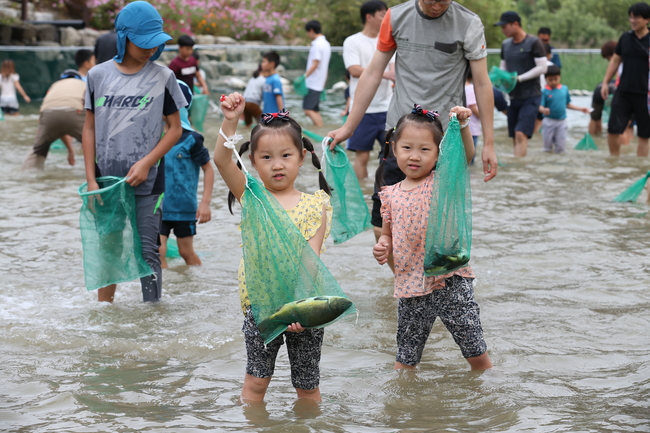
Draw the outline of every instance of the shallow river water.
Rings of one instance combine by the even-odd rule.
[[[120,285],[114,305],[96,302],[96,293],[84,289],[77,189],[84,180],[82,156],[71,169],[62,153],[50,153],[44,173],[24,173],[19,168],[36,132],[37,116],[29,113],[0,123],[0,431],[24,432],[247,431],[274,432],[586,432],[650,431],[650,218],[646,204],[613,204],[612,199],[648,170],[648,159],[637,159],[629,149],[619,158],[609,158],[604,139],[597,140],[600,151],[548,155],[541,152],[541,136],[532,139],[528,158],[514,159],[501,114],[496,115],[498,153],[502,164],[496,179],[484,184],[480,166],[471,167],[474,220],[472,263],[477,274],[476,293],[494,369],[480,374],[472,373],[443,325],[435,324],[417,372],[393,372],[397,302],[392,296],[392,273],[372,259],[373,234],[368,231],[341,245],[328,244],[323,260],[359,309],[358,322],[353,316],[326,328],[321,368],[323,401],[316,406],[297,400],[290,382],[286,352],[282,352],[264,405],[242,405],[238,398],[243,381],[245,358],[236,276],[240,253],[239,216],[227,213],[225,185],[218,177],[212,203],[213,221],[200,226],[194,243],[205,265],[188,269],[180,259],[172,260],[164,275],[163,300],[155,305],[142,303],[139,282]],[[571,113],[570,148],[586,132],[587,116]],[[314,168],[305,167],[297,188],[313,192],[317,184]],[[218,128],[218,117],[209,115],[206,144],[212,151]],[[575,98],[575,104],[588,106],[588,98]],[[369,181],[362,186],[369,197],[372,187]],[[337,123],[334,108],[327,123]]]

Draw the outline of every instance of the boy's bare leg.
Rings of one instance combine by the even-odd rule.
[[[472,370],[484,370],[492,368],[493,366],[487,352],[479,356],[470,358],[466,358],[466,359],[470,365]]]
[[[620,134],[614,134],[608,133],[607,138],[609,148],[611,157],[612,156],[620,156]]]
[[[166,259],[167,245],[168,237],[166,236],[160,235],[160,242],[161,244],[159,248],[159,251],[161,263],[161,268],[163,269],[167,269],[168,265]]]
[[[358,149],[355,153],[355,157],[353,165],[354,170],[358,180],[362,180],[368,177],[367,165],[369,160],[370,152],[368,151],[358,151]]]
[[[258,378],[253,376],[246,373],[243,386],[241,395],[241,399],[244,403],[249,402],[256,402],[263,401],[266,392],[271,380],[271,377],[265,378]]]
[[[320,127],[324,126],[322,118],[320,113],[316,111],[312,110],[304,110],[305,114],[311,119],[315,126]]]
[[[185,261],[187,265],[201,265],[202,263],[200,259],[194,250],[193,245],[193,236],[188,236],[190,237],[177,238],[179,253]]]
[[[638,141],[637,156],[643,157],[647,157],[649,154],[650,149],[649,146],[648,142],[648,138],[644,138],[640,137],[639,136]]]
[[[108,302],[112,303],[114,301],[114,297],[116,289],[116,284],[112,284],[112,285],[107,286],[98,290],[98,301],[101,302]]]
[[[514,157],[525,157],[527,153],[527,146],[528,138],[524,133],[519,131],[515,131],[515,136],[513,140],[514,146]]]
[[[594,136],[598,136],[603,133],[602,132],[602,121],[600,120],[595,120],[591,119],[589,124],[588,131],[590,135]]]

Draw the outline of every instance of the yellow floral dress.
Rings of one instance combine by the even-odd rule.
[[[322,217],[323,207],[325,207],[327,222],[321,253],[325,251],[325,241],[329,235],[331,230],[332,212],[332,207],[330,203],[330,196],[321,189],[313,194],[302,193],[299,203],[294,207],[285,211],[307,241],[313,237],[322,225]],[[243,258],[242,257],[238,270],[238,281],[241,305],[244,315],[246,312],[246,308],[250,306],[250,302],[245,282],[245,267]]]

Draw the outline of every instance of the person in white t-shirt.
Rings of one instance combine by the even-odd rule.
[[[16,92],[17,91],[21,94],[27,103],[31,102],[31,100],[25,92],[19,82],[19,76],[15,71],[15,65],[13,60],[9,59],[5,59],[2,63],[0,75],[0,83],[1,87],[0,100],[0,106],[4,114],[11,115],[18,115],[19,105]]]
[[[384,142],[386,118],[389,105],[393,92],[391,80],[394,80],[394,62],[390,62],[386,68],[377,91],[360,123],[348,141],[347,149],[355,152],[354,169],[359,181],[368,177],[367,166],[370,154],[377,139],[382,146]],[[376,51],[378,37],[382,21],[388,9],[387,4],[380,0],[369,0],[362,4],[360,11],[363,27],[362,31],[346,38],[343,44],[343,58],[346,68],[349,72],[351,77],[350,83],[351,109],[354,103],[354,95],[359,78],[364,70],[370,63]]]
[[[303,101],[303,108],[306,115],[311,119],[315,126],[322,127],[323,123],[319,110],[319,103],[321,95],[325,88],[328,72],[329,63],[331,55],[331,47],[329,43],[321,32],[321,25],[319,21],[311,20],[304,26],[308,36],[312,41],[308,57],[305,75],[305,82],[308,92]]]

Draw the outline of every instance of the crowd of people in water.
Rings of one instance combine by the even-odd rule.
[[[372,253],[380,265],[388,264],[394,275],[394,295],[398,300],[395,370],[416,368],[436,317],[445,324],[472,369],[484,370],[492,367],[473,289],[474,272],[468,263],[446,274],[428,276],[423,267],[431,197],[442,138],[451,121],[458,122],[459,135],[468,163],[482,164],[485,183],[497,177],[498,163],[494,145],[493,108],[505,114],[515,157],[526,157],[529,139],[541,130],[544,152],[567,152],[567,108],[590,114],[589,134],[603,134],[602,115],[608,109],[607,139],[610,155],[617,156],[636,128],[638,157],[648,157],[650,132],[649,47],[650,4],[636,2],[627,12],[632,30],[602,46],[602,57],[609,62],[603,81],[594,91],[591,108],[573,105],[568,87],[561,84],[562,64],[550,43],[551,29],[540,28],[536,37],[526,32],[516,11],[505,11],[496,24],[504,33],[499,69],[513,73],[515,82],[506,94],[494,87],[488,72],[484,28],[479,16],[452,0],[412,0],[390,8],[382,0],[368,0],[359,8],[363,30],[345,39],[342,54],[349,77],[344,125],[326,135],[324,152],[335,151],[340,142],[354,155],[353,170],[359,180],[367,178],[369,157],[379,142],[380,163],[369,213],[377,241]],[[231,192],[230,202],[239,201],[244,210],[257,205],[247,192],[251,188],[245,165],[254,168],[266,192],[303,243],[319,257],[332,226],[331,191],[312,143],[286,108],[278,67],[282,60],[276,51],[264,53],[244,92],[220,96],[223,119],[212,159],[200,132],[194,127],[188,110],[197,94],[210,94],[193,49],[194,41],[185,34],[178,39],[179,55],[166,67],[155,62],[169,40],[157,10],[147,2],[137,0],[124,7],[115,20],[115,30],[99,39],[95,53],[82,49],[75,55],[76,70],[66,70],[50,88],[42,104],[35,141],[22,167],[42,170],[51,144],[60,137],[67,148],[69,164],[76,164],[71,138],[81,140],[90,210],[103,206],[101,196],[107,175],[124,178],[133,191],[139,252],[151,271],[141,277],[143,301],[161,301],[169,238],[173,234],[186,265],[201,265],[192,243],[199,224],[211,221],[210,205],[216,168]],[[275,252],[263,251],[254,262],[245,252],[238,273],[247,361],[242,400],[262,401],[273,374],[278,350],[286,341],[291,367],[291,379],[298,396],[320,401],[319,368],[324,330],[295,320],[287,322],[283,333],[267,343],[260,332],[257,282],[249,275]],[[297,80],[303,94],[302,109],[315,126],[324,126],[319,105],[324,90],[332,50],[318,20],[304,25],[311,44],[304,75]],[[18,93],[29,103],[12,60],[2,62],[2,111],[6,116],[19,113]],[[294,184],[306,157],[318,170],[320,189],[313,193],[299,192]],[[98,289],[98,301],[114,302],[117,280]],[[197,198],[201,170],[204,176],[201,198]],[[475,158],[479,137],[483,137],[481,155]],[[243,144],[239,129],[250,135]],[[250,228],[242,220],[242,237]],[[251,159],[240,159],[248,151]]]

